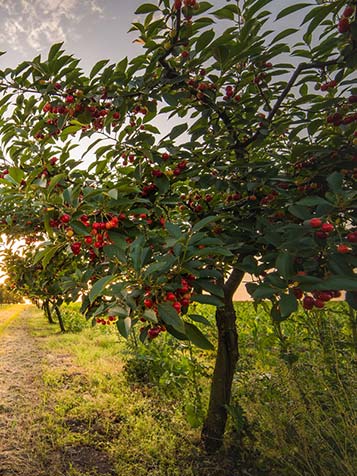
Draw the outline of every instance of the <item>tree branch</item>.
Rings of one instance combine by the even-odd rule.
[[[301,63],[297,67],[280,96],[271,110],[266,120],[267,124],[271,124],[274,118],[280,107],[294,85],[298,77],[302,71],[309,69],[322,69],[326,67],[331,66],[338,64],[338,59],[324,62]],[[250,138],[244,142],[243,146],[246,147],[255,141],[260,134],[258,129],[255,134]]]

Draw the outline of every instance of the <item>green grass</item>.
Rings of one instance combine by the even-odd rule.
[[[44,465],[63,460],[69,461],[58,474],[77,476],[112,474],[123,476],[143,476],[148,474],[156,476],[241,476],[242,470],[249,476],[331,476],[354,476],[357,465],[357,365],[347,308],[344,304],[332,304],[326,311],[307,314],[301,311],[280,326],[272,325],[266,310],[249,303],[240,303],[236,305],[240,338],[240,360],[235,379],[225,449],[215,457],[206,457],[199,444],[199,428],[207,406],[209,390],[209,379],[214,363],[214,352],[201,352],[164,334],[149,345],[136,345],[134,341],[124,342],[113,327],[89,327],[79,318],[76,306],[69,309],[74,332],[60,335],[56,327],[48,325],[39,314],[32,321],[32,332],[39,337],[50,356],[43,372],[44,389],[42,407],[39,412],[43,427],[36,443]],[[213,322],[213,308],[197,304],[195,312],[206,316]],[[100,466],[86,464],[90,450]],[[215,343],[213,326],[205,330]]]
[[[122,476],[151,474],[156,476],[177,475],[191,476],[195,474],[191,460],[199,461],[201,452],[197,444],[199,435],[198,430],[192,430],[182,414],[180,402],[160,397],[158,393],[148,385],[128,384],[123,368],[124,362],[122,353],[126,347],[116,333],[106,328],[84,329],[80,334],[76,333],[59,334],[56,327],[46,324],[41,315],[32,320],[32,332],[37,336],[42,338],[42,344],[52,355],[44,369],[43,376],[44,388],[42,414],[42,433],[38,447],[44,465],[52,458],[54,453],[64,455],[69,448],[90,447],[102,452],[115,470],[115,474]],[[72,468],[68,474],[73,475],[96,474]]]

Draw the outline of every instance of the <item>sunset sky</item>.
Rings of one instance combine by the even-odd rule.
[[[51,44],[63,41],[66,51],[82,59],[81,66],[88,71],[94,63],[100,59],[107,58],[117,62],[125,56],[132,57],[143,52],[140,46],[134,44],[135,34],[127,34],[131,24],[136,18],[134,13],[138,6],[148,2],[155,3],[155,0],[9,0],[0,0],[0,50],[8,53],[0,58],[0,68],[15,66],[21,61],[31,59],[39,53],[46,54]],[[285,7],[295,2],[295,0],[273,0],[268,8],[275,14]],[[211,1],[217,8],[222,6],[227,2],[224,0]]]

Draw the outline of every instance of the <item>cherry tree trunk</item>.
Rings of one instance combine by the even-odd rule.
[[[227,282],[223,285],[224,291],[224,306],[216,310],[216,321],[218,333],[218,346],[214,371],[211,384],[210,397],[209,405],[207,415],[203,426],[201,438],[207,452],[212,453],[216,451],[222,446],[227,419],[227,407],[230,403],[233,379],[239,355],[238,348],[238,335],[236,327],[236,315],[233,304],[233,296],[245,273],[237,270],[233,270]]]

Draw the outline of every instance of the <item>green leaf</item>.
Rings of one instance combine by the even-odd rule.
[[[204,49],[205,48],[211,43],[215,36],[215,34],[214,30],[208,30],[201,34],[198,39],[196,45],[196,52],[198,52]]]
[[[157,315],[156,314],[152,309],[148,309],[144,312],[143,316],[145,319],[155,324],[158,323]]]
[[[213,48],[212,54],[219,64],[219,68],[224,68],[226,63],[230,57],[230,53],[228,48],[223,46],[218,45]]]
[[[59,43],[58,43],[51,46],[48,56],[48,62],[50,62],[55,59],[55,58],[57,54],[60,50],[63,45],[63,42]]]
[[[142,5],[135,11],[135,14],[144,14],[154,12],[160,9],[159,8],[157,5],[156,5],[147,3]]]
[[[247,4],[247,11],[249,15],[250,18],[254,18],[256,12],[257,12],[272,1],[273,0],[258,0],[254,2],[253,2],[251,6],[248,6]]]
[[[65,174],[59,174],[52,177],[51,178],[50,183],[47,190],[49,195],[50,194],[51,194],[54,189],[59,182],[67,177],[67,175]]]
[[[119,332],[123,337],[127,339],[129,337],[131,329],[132,323],[131,318],[129,317],[127,317],[123,319],[119,319],[116,321],[116,325]]]
[[[346,277],[335,276],[326,280],[321,283],[317,284],[315,289],[320,290],[338,290],[353,291],[357,291],[357,277],[350,277],[352,278]]]
[[[222,307],[224,303],[223,302],[220,298],[206,294],[196,294],[192,296],[191,300],[194,302],[198,302],[204,304],[210,304],[216,307]]]
[[[63,248],[63,245],[59,246],[61,247],[57,246],[51,247],[43,257],[41,261],[44,269],[45,268],[48,267],[47,266],[61,248]]]
[[[184,133],[187,129],[188,128],[188,124],[181,124],[172,128],[172,129],[169,135],[172,140],[176,139],[178,137]]]
[[[298,309],[298,302],[295,296],[291,293],[292,294],[285,294],[281,295],[279,303],[279,307],[281,315],[281,317],[285,318],[289,317],[292,313],[297,311]]]
[[[303,220],[309,220],[312,216],[311,212],[310,211],[307,207],[299,205],[293,205],[288,208],[289,213]]]
[[[178,225],[168,222],[166,222],[165,227],[169,234],[169,235],[178,240],[183,236],[180,228]]]
[[[224,7],[214,12],[212,12],[212,16],[213,15],[220,19],[233,20],[234,20],[234,17],[238,12],[237,6],[232,4]]]
[[[62,131],[62,132],[60,136],[61,140],[66,140],[69,135],[73,135],[75,134],[83,128],[79,125],[72,125],[67,127]]]
[[[194,284],[205,291],[209,292],[209,293],[219,297],[220,298],[224,298],[224,292],[222,288],[223,287],[217,286],[218,285],[212,283],[211,281],[203,279],[198,279],[200,280],[196,280]]]
[[[180,333],[185,334],[185,328],[184,323],[181,318],[171,304],[167,303],[162,303],[158,305],[158,311],[160,319],[166,324],[171,326]]]
[[[95,282],[90,291],[88,296],[91,303],[93,303],[97,298],[97,297],[101,295],[108,284],[113,281],[116,277],[117,276],[111,275],[102,278]]]
[[[123,308],[119,306],[114,306],[108,310],[108,313],[113,316],[121,316],[119,317],[124,318],[128,317],[128,311]]]
[[[212,326],[211,322],[203,316],[195,314],[190,314],[187,316],[195,322],[208,326]]]
[[[23,170],[17,167],[11,167],[9,170],[9,176],[13,178],[18,184],[21,183],[21,182],[25,175]]]
[[[105,66],[106,66],[109,61],[108,59],[104,59],[97,62],[93,67],[90,73],[90,79],[91,79]]]
[[[289,279],[293,274],[294,276],[294,256],[291,255],[286,252],[278,255],[276,262],[276,267],[278,270],[281,276],[282,276],[286,279]]]
[[[268,286],[264,285],[259,285],[251,294],[251,295],[254,299],[258,299],[271,298],[276,292],[276,290]]]
[[[271,42],[271,44],[276,43],[286,37],[291,35],[295,33],[300,30],[294,28],[290,28],[281,32],[277,35],[275,36]]]
[[[302,199],[297,202],[298,205],[307,206],[311,206],[328,205],[332,206],[334,205],[330,202],[321,197],[317,196],[309,196],[311,197],[306,197]]]
[[[220,219],[220,217],[216,216],[210,216],[201,220],[194,225],[192,229],[192,232],[195,233],[199,231],[206,226],[211,223],[216,221]]]
[[[214,350],[214,346],[212,344],[202,332],[194,325],[190,323],[186,322],[184,323],[185,333],[191,342],[196,346],[202,349],[209,350]]]
[[[337,193],[341,192],[342,191],[343,177],[340,173],[335,171],[327,177],[327,181],[332,192]]]
[[[298,3],[300,4],[295,4],[288,7],[280,11],[276,18],[276,20],[280,19],[288,15],[304,8],[314,6],[310,3]]]
[[[162,175],[161,177],[155,177],[153,181],[154,183],[157,187],[160,194],[163,195],[167,193],[170,187],[170,181],[166,175]]]

